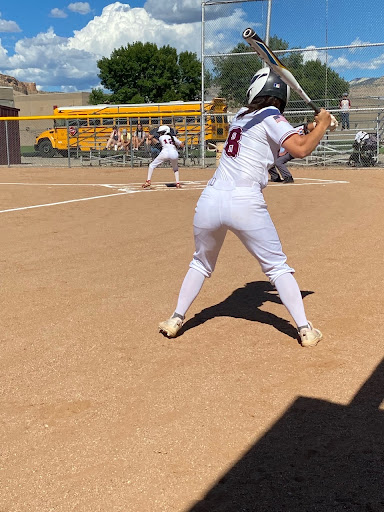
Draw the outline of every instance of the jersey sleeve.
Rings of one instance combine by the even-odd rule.
[[[182,144],[182,142],[175,136],[173,136],[173,138],[177,147],[180,147]]]
[[[275,115],[268,116],[265,120],[266,128],[268,136],[277,144],[281,146],[284,141],[290,136],[298,133],[296,129],[292,126],[282,114],[278,113]]]

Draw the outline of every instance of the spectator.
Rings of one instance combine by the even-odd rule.
[[[144,143],[146,140],[147,135],[145,132],[141,123],[139,123],[133,135],[132,140],[133,150],[137,151]]]
[[[351,105],[350,101],[348,97],[348,93],[344,93],[339,105],[342,125],[341,130],[350,128],[349,121],[349,110],[351,106]]]
[[[119,131],[116,125],[114,125],[111,133],[107,142],[106,149],[110,150],[111,146],[115,148],[116,151],[121,145],[121,136]]]
[[[126,153],[128,153],[130,146],[131,140],[131,136],[129,132],[128,132],[126,128],[122,129],[121,140],[119,148],[123,149]]]

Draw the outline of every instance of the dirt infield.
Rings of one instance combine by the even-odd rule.
[[[384,184],[383,169],[292,168],[295,185],[270,184],[265,191],[269,209],[301,289],[308,316],[323,332],[324,340],[313,350],[299,346],[291,319],[255,261],[232,234],[227,237],[215,272],[193,305],[180,337],[169,341],[157,332],[157,324],[173,311],[181,283],[193,253],[192,220],[197,199],[213,169],[181,169],[182,191],[165,185],[173,177],[170,169],[155,170],[153,191],[141,191],[147,169],[87,169],[0,168],[1,279],[2,287],[0,379],[0,512],[283,512],[378,511],[384,509],[382,477],[384,468],[383,262]]]

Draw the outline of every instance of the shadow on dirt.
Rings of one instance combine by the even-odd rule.
[[[225,475],[221,477],[203,499],[190,508],[188,512],[376,512],[384,511],[384,411],[379,409],[384,396],[384,359],[348,405],[342,405],[306,397],[299,397],[273,426]]]
[[[282,304],[280,299],[274,287],[267,281],[254,281],[246,284],[244,287],[236,289],[230,296],[220,303],[203,310],[190,319],[186,321],[182,328],[179,332],[178,337],[186,331],[204,323],[216,317],[223,316],[237,318],[241,318],[252,321],[271,325],[281,332],[294,339],[298,340],[297,332],[296,328],[287,321],[271,313],[259,309],[265,302],[270,302]],[[312,291],[302,291],[303,298],[313,293]]]

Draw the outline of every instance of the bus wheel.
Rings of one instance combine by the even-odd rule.
[[[46,158],[51,157],[53,157],[56,153],[56,151],[52,146],[51,142],[48,140],[44,140],[40,142],[39,147],[39,151],[41,156]]]

